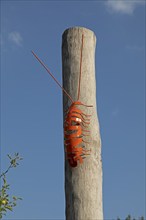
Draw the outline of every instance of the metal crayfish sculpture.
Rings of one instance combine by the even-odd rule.
[[[68,97],[71,101],[71,104],[67,111],[66,110],[64,125],[64,141],[65,147],[66,157],[71,167],[76,167],[79,161],[80,164],[83,163],[83,159],[88,155],[90,155],[90,150],[86,150],[85,147],[85,143],[91,143],[84,140],[84,137],[89,136],[90,136],[90,132],[91,131],[87,130],[90,123],[90,117],[91,115],[84,114],[81,109],[78,108],[78,106],[93,107],[93,106],[86,105],[79,101],[80,95],[81,74],[82,72],[82,59],[83,45],[84,35],[82,35],[81,55],[80,60],[80,72],[79,77],[78,96],[77,101],[74,101],[71,97],[56,79],[45,65],[32,50],[32,53],[41,64],[46,70],[54,80]]]

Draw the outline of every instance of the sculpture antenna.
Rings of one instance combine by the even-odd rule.
[[[62,90],[68,97],[71,101],[72,102],[74,102],[72,98],[71,97],[62,86],[58,81],[53,75],[50,71],[42,61],[43,60],[39,60],[41,59],[32,51],[31,50],[32,53],[35,57],[46,70],[49,74],[54,80]]]
[[[82,67],[82,58],[83,46],[84,40],[84,36],[82,33],[82,40],[81,49],[80,62],[80,68],[79,81],[78,92],[78,96],[77,100],[79,100],[80,96],[80,87],[81,81]]]

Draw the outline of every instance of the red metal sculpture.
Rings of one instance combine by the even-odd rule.
[[[78,97],[76,102],[72,98],[61,85],[52,74],[42,61],[38,58],[36,54],[32,51],[33,54],[36,58],[47,71],[50,75],[55,81],[72,102],[72,103],[66,112],[65,116],[64,127],[64,142],[65,146],[66,158],[68,161],[71,167],[76,167],[79,161],[80,164],[83,163],[83,159],[88,155],[90,155],[90,150],[86,150],[84,144],[85,143],[89,144],[89,142],[85,141],[83,137],[90,136],[89,130],[85,130],[87,129],[90,123],[90,117],[91,115],[84,114],[81,109],[78,108],[78,106],[92,107],[94,106],[89,106],[84,104],[79,101],[80,95],[81,74],[82,72],[82,58],[84,34],[82,37],[81,53],[80,62],[80,73],[79,78]]]

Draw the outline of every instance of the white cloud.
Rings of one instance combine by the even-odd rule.
[[[144,5],[145,3],[145,1],[143,0],[136,0],[138,1],[134,0],[131,1],[127,0],[107,0],[105,4],[109,12],[121,13],[126,14],[133,14],[133,13],[135,9],[138,5]]]
[[[22,46],[23,39],[20,33],[16,31],[12,31],[14,32],[9,33],[8,37],[10,41],[14,43],[14,44],[18,46]]]

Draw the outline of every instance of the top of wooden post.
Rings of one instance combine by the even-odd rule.
[[[72,27],[68,28],[63,32],[62,37],[63,39],[67,33],[74,30],[79,30],[77,31],[92,33],[90,34],[94,35],[95,40],[96,38],[96,36],[94,32],[95,31],[93,31],[90,29],[84,27],[78,26],[74,26],[76,27]]]

